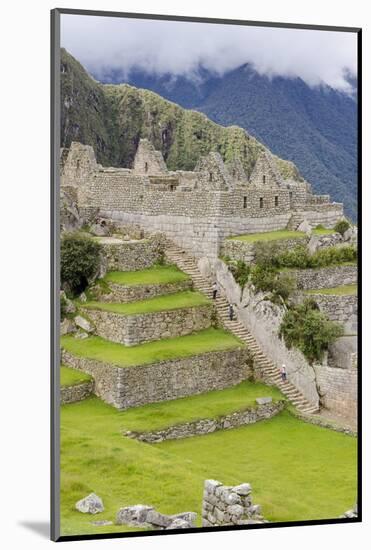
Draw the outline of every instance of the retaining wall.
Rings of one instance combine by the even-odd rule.
[[[274,416],[283,410],[284,406],[284,401],[279,401],[265,404],[250,408],[243,411],[237,411],[227,415],[216,418],[203,419],[196,421],[172,426],[163,430],[139,433],[135,432],[124,432],[125,436],[144,442],[151,443],[159,443],[166,440],[181,439],[187,438],[199,435],[204,435],[221,430],[227,430],[246,425],[255,423],[259,421],[268,419]]]
[[[70,386],[60,386],[60,405],[67,404],[77,402],[83,400],[89,396],[94,390],[94,381],[90,381],[79,384]]]
[[[298,289],[306,290],[326,288],[330,288],[338,286],[353,284],[357,284],[357,265],[352,265],[348,266],[336,266],[314,269],[290,270],[290,273],[296,277]]]
[[[127,286],[110,282],[108,284],[111,292],[104,294],[100,292],[98,296],[100,301],[109,302],[118,302],[125,303],[147,299],[157,296],[170,294],[190,290],[192,287],[192,281],[190,280],[181,281],[172,283],[152,285],[135,285]]]
[[[89,318],[94,324],[96,334],[110,341],[123,344],[130,346],[150,341],[187,335],[187,334],[209,328],[213,320],[213,304],[207,304],[201,306],[169,310],[152,313],[130,315],[126,315],[95,309],[83,308]]]
[[[62,359],[64,364],[83,371],[93,376],[95,380],[95,393],[105,401],[118,409],[125,409],[150,403],[165,401],[218,389],[222,389],[236,385],[252,376],[250,355],[246,347],[241,347],[234,350],[211,352],[191,357],[126,368],[116,366],[92,359],[76,356],[62,349]]]
[[[357,386],[358,374],[356,369],[345,369],[321,366],[315,367],[317,384],[320,397],[320,402],[322,406],[338,414],[352,418],[357,418]]]

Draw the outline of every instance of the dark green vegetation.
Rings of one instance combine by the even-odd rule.
[[[289,297],[297,288],[295,277],[288,273],[280,273],[277,269],[257,264],[251,271],[251,282],[255,287],[257,291],[270,292],[271,294],[271,301],[276,302],[280,299],[286,301]]]
[[[286,413],[282,413],[270,420],[233,430],[153,446],[123,437],[122,432],[125,427],[125,416],[136,414],[139,422],[141,408],[121,413],[96,398],[90,398],[81,402],[63,406],[61,412],[61,526],[63,534],[75,534],[117,532],[130,529],[123,526],[96,527],[91,525],[92,517],[78,512],[74,508],[75,502],[93,491],[102,497],[106,510],[95,519],[113,520],[119,507],[142,503],[152,505],[162,513],[178,513],[187,510],[197,511],[200,516],[204,480],[214,478],[232,486],[246,481],[252,484],[255,502],[261,504],[264,515],[271,521],[287,521],[336,518],[356,500],[356,439],[345,435],[304,423]],[[168,402],[160,405],[174,407],[176,403]],[[262,396],[260,386],[255,396]]]
[[[201,81],[196,83],[183,77],[174,79],[173,75],[152,76],[139,72],[130,75],[130,82],[136,86],[150,89],[186,108],[194,108],[204,113],[214,121],[225,126],[236,124],[245,129],[281,157],[295,162],[305,178],[312,183],[317,193],[329,194],[336,200],[344,203],[347,213],[355,220],[357,213],[357,104],[351,96],[325,86],[309,86],[300,78],[269,77],[259,74],[249,65],[242,66],[219,77],[201,69]]]
[[[242,342],[232,334],[221,329],[210,328],[190,335],[175,338],[156,341],[129,347],[108,341],[96,336],[81,340],[68,335],[60,337],[62,347],[73,354],[113,364],[120,367],[128,367],[158,362],[171,359],[188,357],[213,351],[222,351],[244,346]]]
[[[62,48],[61,53],[61,147],[69,147],[71,141],[78,141],[93,146],[98,160],[102,165],[131,167],[137,147],[140,138],[148,138],[158,150],[162,151],[168,168],[172,170],[178,169],[193,170],[200,156],[212,151],[218,151],[226,162],[238,156],[249,176],[259,153],[265,147],[236,125],[226,128],[211,121],[203,114],[185,109],[147,90],[138,89],[128,85],[103,85],[93,80],[79,63]],[[299,178],[298,171],[292,163],[278,159],[279,169],[288,177]]]
[[[92,301],[83,304],[84,308],[113,312],[125,315],[131,315],[156,312],[191,307],[195,307],[203,305],[211,304],[210,300],[204,295],[199,292],[189,291],[185,291],[172,294],[165,295],[129,303],[113,303]]]
[[[336,287],[328,288],[324,288],[311,290],[307,290],[305,294],[314,294],[335,295],[340,296],[349,295],[353,295],[357,294],[357,285],[355,284],[351,284],[349,285],[345,285]]]
[[[110,282],[127,286],[164,284],[173,283],[184,281],[189,279],[189,276],[183,272],[175,265],[156,265],[152,267],[144,270],[132,272],[111,272],[107,273],[103,280],[108,283]]]
[[[65,366],[61,366],[60,371],[60,382],[61,386],[71,386],[81,384],[81,383],[90,381],[92,379],[91,376],[81,371],[71,368]]]
[[[343,334],[343,329],[341,325],[329,320],[318,308],[315,302],[311,299],[306,299],[302,305],[291,306],[284,316],[280,328],[280,336],[284,338],[286,345],[289,349],[294,346],[302,351],[310,363],[322,360],[324,353],[328,348],[328,345]]]
[[[277,388],[263,384],[246,381],[235,386],[222,390],[217,390],[189,397],[133,408],[122,413],[122,423],[125,430],[141,432],[159,430],[175,425],[207,418],[214,418],[229,414],[235,411],[243,410],[257,406],[256,397],[266,397],[270,396],[276,401],[284,398]]]
[[[350,225],[348,221],[346,220],[339,220],[335,226],[334,230],[342,235],[350,228]]]
[[[100,262],[100,254],[101,246],[93,239],[77,233],[71,233],[69,234],[64,234],[61,240],[61,257],[60,261],[61,277],[62,286],[75,295],[80,293],[88,286],[89,282],[97,273]]]
[[[277,254],[271,257],[275,267],[288,268],[297,268],[301,269],[326,267],[330,266],[339,265],[350,262],[357,262],[357,248],[354,246],[330,247],[319,249],[314,254],[310,254],[306,246],[299,245],[292,249]]]

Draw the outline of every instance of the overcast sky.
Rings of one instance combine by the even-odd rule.
[[[104,80],[104,76],[113,70],[120,70],[126,77],[134,67],[152,73],[163,74],[186,75],[197,79],[197,70],[200,66],[221,74],[248,62],[252,64],[259,73],[272,76],[279,75],[293,77],[299,76],[310,85],[327,84],[334,88],[347,91],[350,86],[344,78],[344,70],[356,74],[357,53],[356,34],[351,33],[241,26],[230,25],[116,18],[72,15],[61,15],[61,45],[82,63],[85,68],[97,78]]]

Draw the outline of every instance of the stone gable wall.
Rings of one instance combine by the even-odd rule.
[[[85,308],[85,312],[88,317],[94,324],[96,334],[110,341],[131,346],[151,341],[187,335],[211,327],[213,320],[213,304],[201,306],[170,310],[152,313],[131,315],[127,315],[95,309]]]
[[[242,426],[251,424],[271,418],[283,410],[284,406],[284,401],[279,401],[260,405],[257,407],[252,407],[243,411],[237,411],[230,414],[214,418],[203,419],[196,421],[172,426],[163,430],[139,433],[133,432],[125,432],[125,436],[147,443],[160,443],[166,440],[182,439],[199,435],[204,435],[221,430],[227,430]]]
[[[235,385],[249,378],[252,374],[250,355],[246,347],[242,347],[232,350],[206,353],[197,356],[126,368],[118,367],[95,360],[76,356],[62,349],[62,360],[64,364],[83,371],[93,376],[95,380],[95,393],[106,402],[121,410],[150,403],[165,401],[202,393],[213,390],[222,389]]]

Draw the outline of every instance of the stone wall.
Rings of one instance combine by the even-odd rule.
[[[320,402],[322,406],[340,415],[357,419],[357,384],[358,374],[356,369],[348,369],[334,368],[323,366],[315,367],[318,390],[320,395]]]
[[[157,296],[170,294],[184,291],[192,289],[192,281],[190,280],[181,281],[172,283],[147,285],[135,285],[127,286],[110,282],[107,284],[112,292],[106,293],[98,293],[99,300],[105,302],[116,302],[125,303],[152,298]]]
[[[239,525],[248,525],[266,522],[261,514],[261,509],[260,505],[254,505],[252,501],[252,489],[250,484],[246,483],[233,487],[222,485],[219,481],[211,480],[205,480],[202,507],[202,527],[228,526]]]
[[[314,269],[293,270],[289,272],[296,277],[298,289],[305,290],[328,288],[345,285],[353,284],[357,284],[357,266],[348,265],[350,266],[336,266]]]
[[[106,271],[133,271],[145,269],[150,267],[161,260],[163,254],[164,246],[160,238],[154,238],[150,239],[122,241],[118,239],[102,238],[100,242],[103,248],[104,263]]]
[[[218,389],[222,389],[236,385],[252,376],[250,355],[246,346],[232,350],[206,353],[191,357],[126,368],[118,367],[95,360],[73,355],[62,349],[62,360],[64,364],[83,371],[93,376],[95,380],[95,393],[105,401],[118,409],[125,409],[150,403],[165,401]]]
[[[348,334],[341,337],[337,339],[334,343],[330,344],[328,354],[328,366],[346,369],[357,368],[357,352],[358,340],[357,335],[352,335]]]
[[[277,402],[272,402],[264,404],[241,411],[237,411],[227,415],[216,418],[201,419],[197,421],[176,425],[165,429],[152,432],[124,432],[125,436],[147,443],[160,443],[165,440],[182,439],[199,435],[204,435],[221,430],[227,430],[254,423],[271,418],[283,410],[284,406],[284,400]]]
[[[61,405],[77,402],[83,400],[89,396],[94,390],[94,381],[90,381],[70,386],[60,386],[60,401]]]
[[[346,323],[353,315],[357,316],[358,308],[358,299],[357,295],[330,295],[317,293],[319,294],[310,294],[309,296],[314,299],[320,309],[330,320],[342,323]],[[304,296],[308,298],[308,295]]]
[[[213,321],[213,304],[206,304],[201,306],[176,309],[144,314],[127,315],[95,309],[87,308],[82,308],[95,327],[95,333],[101,337],[111,341],[131,346],[142,343],[167,338],[182,336],[198,331],[209,328]]]

